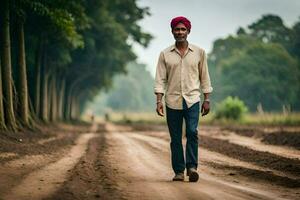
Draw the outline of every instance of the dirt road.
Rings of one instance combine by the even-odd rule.
[[[19,158],[2,164],[0,168],[0,199],[46,199],[50,200],[65,199],[181,199],[226,199],[300,199],[300,150],[286,146],[271,145],[261,142],[259,137],[245,136],[231,130],[226,130],[216,127],[201,127],[200,132],[199,158],[200,164],[199,170],[200,176],[198,183],[182,182],[172,182],[171,179],[173,175],[170,164],[169,137],[165,127],[161,127],[155,130],[150,130],[146,128],[138,129],[107,124],[104,131],[95,132],[97,127],[92,128],[90,132],[79,135],[72,146],[61,149],[54,155],[52,154]],[[23,174],[19,172],[24,164],[28,166]],[[260,137],[264,137],[261,133]]]

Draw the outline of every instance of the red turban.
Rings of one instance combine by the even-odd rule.
[[[177,26],[178,23],[183,23],[188,30],[190,31],[191,27],[191,23],[186,17],[181,16],[173,18],[171,22],[171,25],[172,31],[176,25]]]

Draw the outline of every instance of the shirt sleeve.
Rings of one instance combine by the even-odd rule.
[[[205,51],[202,51],[201,56],[201,58],[199,64],[199,72],[200,86],[203,93],[211,93],[213,90],[213,88],[212,88],[209,74],[207,62],[207,57]]]
[[[159,57],[157,65],[156,70],[155,80],[154,93],[160,93],[164,94],[165,93],[165,89],[167,81],[167,75],[165,61],[163,52],[161,52]]]

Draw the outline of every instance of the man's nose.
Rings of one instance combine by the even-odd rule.
[[[178,33],[179,34],[183,34],[185,32],[183,30],[179,30]]]

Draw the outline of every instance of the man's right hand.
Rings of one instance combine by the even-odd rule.
[[[163,103],[162,102],[158,102],[157,104],[156,111],[159,116],[164,116],[164,112]]]

